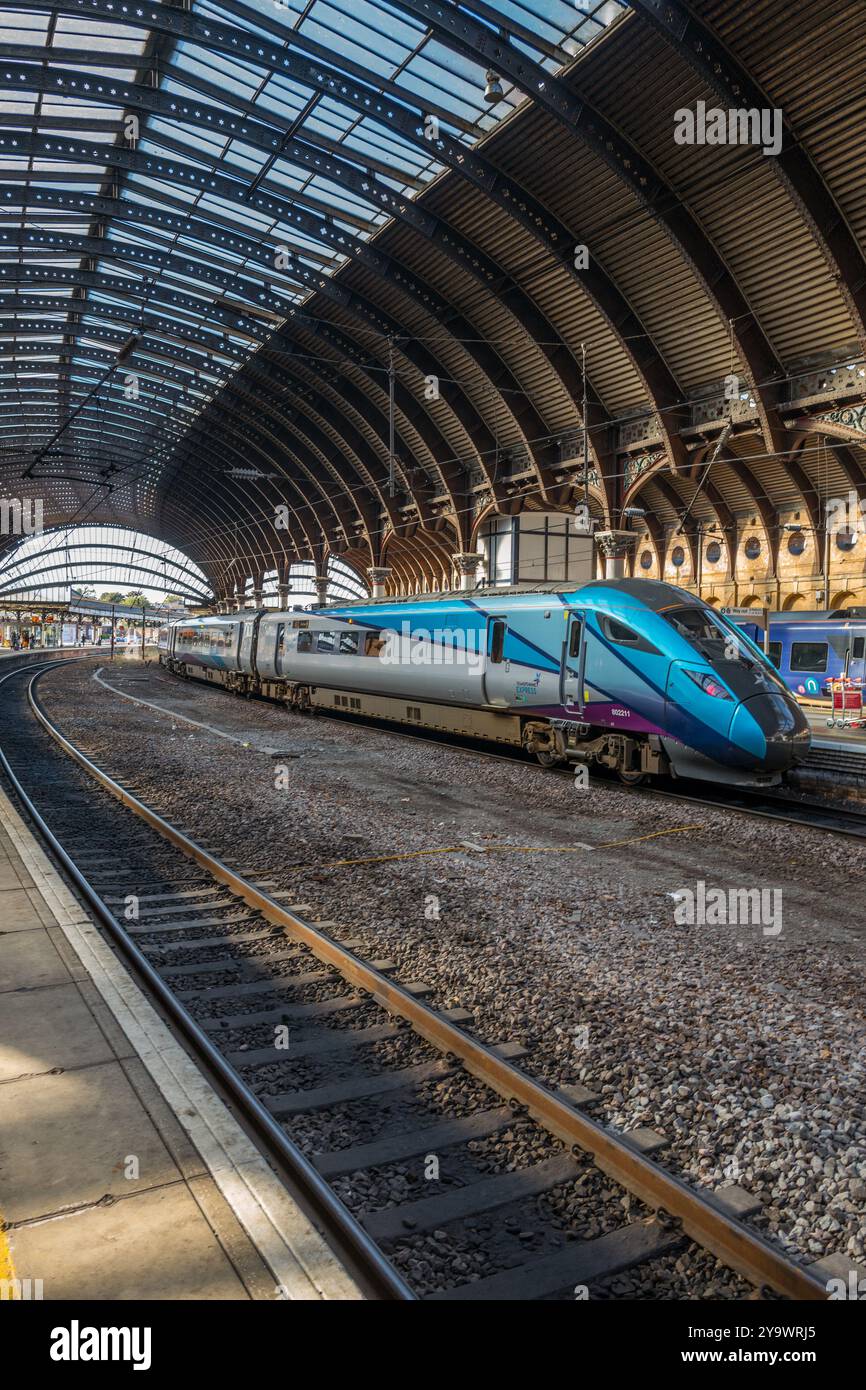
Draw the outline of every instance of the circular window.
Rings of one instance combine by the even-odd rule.
[[[651,552],[644,550],[640,556],[640,567],[644,570],[648,570],[652,567],[653,559]]]
[[[855,548],[857,541],[857,532],[849,529],[841,530],[836,533],[836,545],[839,550],[845,552],[850,552]]]
[[[761,543],[758,537],[752,536],[746,542],[744,548],[744,552],[747,558],[753,560],[759,557],[761,553]]]
[[[787,548],[790,554],[794,556],[798,556],[803,554],[806,548],[806,536],[801,532],[794,532],[789,536]]]
[[[713,541],[707,546],[706,555],[706,559],[708,563],[715,564],[720,560],[722,552],[720,542]]]
[[[676,546],[671,553],[671,563],[676,567],[680,567],[684,564],[685,558],[685,553],[682,546]]]

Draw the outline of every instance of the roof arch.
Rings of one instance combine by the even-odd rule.
[[[15,0],[0,22],[0,487],[4,495],[43,496],[51,524],[82,518],[134,524],[195,548],[216,591],[238,564],[257,574],[342,551],[377,566],[392,555],[401,584],[439,582],[488,509],[569,508],[593,468],[611,525],[634,498],[649,499],[647,526],[658,560],[687,509],[721,527],[733,553],[747,515],[759,517],[776,557],[784,508],[799,508],[814,531],[833,488],[866,494],[866,428],[831,426],[828,415],[866,400],[866,210],[854,192],[866,142],[859,106],[834,116],[834,49],[866,63],[866,18],[851,0],[821,19],[807,0],[759,0],[760,24],[747,0],[589,0],[577,7],[531,0],[501,8],[484,0],[288,0],[279,9],[242,0],[192,0],[188,8],[120,0]],[[675,111],[692,103],[733,100],[778,106],[787,122],[778,161],[748,147],[685,150],[671,138]],[[483,77],[490,66],[503,78],[504,98],[487,105]],[[777,61],[782,38],[810,56],[810,67]],[[721,379],[732,374],[744,389],[725,405]],[[845,121],[845,169],[832,124]]]

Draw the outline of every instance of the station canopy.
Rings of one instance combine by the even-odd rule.
[[[731,469],[700,500],[710,511],[817,497],[815,475],[784,412],[811,370],[845,369],[861,397],[866,297],[862,234],[866,205],[853,174],[863,151],[862,100],[834,109],[836,86],[866,53],[866,17],[850,2],[828,12],[805,1],[680,0],[476,0],[460,8],[448,0],[194,0],[187,6],[106,0],[17,0],[0,15],[0,493],[44,499],[46,526],[88,521],[135,527],[179,547],[222,594],[302,561],[322,573],[333,555],[363,576],[368,565],[386,565],[403,585],[447,577],[452,554],[469,548],[484,509],[563,508],[590,481],[594,508],[609,524],[638,473],[660,478],[654,511],[689,503],[692,427],[711,418],[704,404],[733,373],[740,384],[742,439],[725,443]],[[734,85],[748,104],[762,96],[785,114],[785,153],[776,159],[752,147],[686,148],[673,140],[674,112]],[[834,483],[866,478],[856,436],[830,455]],[[837,63],[807,66],[810,43],[830,29],[841,39]],[[783,25],[790,29],[785,70],[774,64]]]

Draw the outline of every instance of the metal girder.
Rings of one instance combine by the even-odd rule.
[[[234,95],[181,70],[163,68],[160,74],[205,90],[222,104],[216,106],[138,83],[124,82],[64,68],[6,62],[0,68],[0,78],[14,88],[86,97],[89,102],[110,102],[183,122],[186,127],[207,129],[221,138],[233,137],[281,157],[348,190],[372,206],[412,228],[467,273],[497,295],[531,338],[541,345],[552,366],[578,402],[580,379],[577,363],[546,318],[512,279],[480,249],[440,218],[346,158],[317,146],[306,137],[285,136],[292,123],[269,113],[273,125],[252,117],[235,117],[225,104],[239,101]],[[90,198],[102,214],[123,217],[129,201]],[[143,220],[170,226],[154,209],[142,209]],[[232,234],[227,245],[238,253],[246,239]],[[305,203],[303,192],[293,194],[293,202]],[[562,374],[568,363],[571,369],[567,377]],[[6,46],[0,45],[0,58]]]
[[[214,97],[219,105],[184,98],[142,84],[95,77],[92,73],[11,63],[7,60],[0,75],[6,81],[31,89],[77,95],[85,90],[87,100],[117,102],[180,120],[188,126],[209,129],[222,136],[229,134],[270,152],[276,150],[312,174],[323,175],[414,230],[495,295],[543,352],[577,405],[582,393],[582,379],[575,358],[549,321],[511,278],[476,245],[443,220],[331,149],[323,149],[305,133],[302,139],[284,136],[292,123],[269,112],[269,124],[256,119],[240,120],[226,113],[226,101],[251,113],[253,105],[198,76],[163,65],[160,74]],[[129,201],[79,196],[75,203],[101,213],[123,217]],[[142,208],[139,215],[146,221],[168,225],[154,209]],[[47,198],[41,189],[37,201],[59,206],[62,195]],[[239,251],[242,238],[233,233],[228,239],[229,248]],[[293,200],[305,204],[303,192],[293,194]],[[0,45],[1,57],[16,46]],[[187,219],[190,212],[179,204]]]
[[[308,509],[324,532],[328,530],[319,509],[331,500],[320,477],[307,475],[302,479],[286,472],[284,458],[269,452],[272,436],[253,415],[247,413],[242,422],[237,411],[223,411],[229,422],[218,433],[207,427],[200,417],[195,421],[175,452],[172,462],[176,467],[174,476],[185,481],[185,470],[182,462],[193,447],[197,456],[214,456],[222,465],[211,478],[225,487],[234,499],[239,494],[246,496],[245,488],[251,486],[262,493],[272,515],[276,499],[267,496],[259,481],[234,480],[225,475],[227,464],[249,466],[249,451],[254,448],[264,463],[279,474],[279,485],[291,488],[302,497],[302,508]],[[303,452],[303,440],[296,436],[291,443],[282,442],[277,444],[284,456],[293,457]],[[310,484],[322,496],[314,501],[303,486],[303,482]],[[312,533],[302,524],[308,543],[312,543]],[[263,512],[254,516],[258,524],[263,524]],[[339,512],[332,507],[338,521],[342,524]],[[249,426],[246,434],[241,428],[241,422]],[[277,500],[286,503],[285,495]]]
[[[200,577],[177,561],[166,559],[164,566],[162,557],[150,556],[138,547],[126,546],[109,542],[94,542],[69,545],[64,543],[50,546],[46,549],[42,549],[35,555],[28,557],[28,561],[41,568],[40,562],[59,553],[68,554],[80,551],[91,553],[95,548],[102,552],[114,552],[136,556],[144,560],[149,558],[159,563],[159,569],[148,567],[147,572],[166,579],[166,566],[182,573],[180,579],[175,572],[171,577],[171,583],[176,586],[185,585],[187,595],[193,597],[203,597],[200,592],[195,590],[192,583],[185,583],[184,575],[197,584]],[[8,564],[0,572],[0,590],[8,587],[9,583]],[[36,570],[29,567],[20,575],[15,577],[14,582],[19,578],[26,578]],[[49,568],[46,573],[54,571]]]
[[[245,392],[241,404],[223,404],[222,399],[214,403],[213,414],[227,418],[225,428],[232,429],[234,419],[244,420],[258,438],[276,446],[277,454],[264,454],[271,466],[277,467],[280,448],[297,453],[304,436],[317,449],[323,461],[328,459],[331,441],[325,436],[320,444],[315,444],[314,436],[322,428],[307,415],[302,427],[292,424],[292,442],[277,438],[266,422],[272,416],[276,425],[283,426],[287,423],[271,394]],[[327,486],[313,460],[310,468],[305,470],[308,482],[320,492],[323,500],[343,527],[348,527],[353,520],[345,504],[347,500],[360,519],[369,527],[372,520],[369,509],[361,506],[353,496],[347,480],[334,477],[337,491],[332,494],[327,491]],[[367,466],[377,467],[379,462],[366,440],[344,424],[341,435],[345,440],[347,449],[363,460],[367,455]],[[251,396],[249,407],[245,398],[247,394]]]
[[[803,142],[798,140],[782,116],[782,147],[779,154],[766,160],[770,172],[780,179],[798,212],[804,217],[822,252],[830,273],[839,285],[856,330],[861,351],[866,351],[866,258],[843,213],[808,154]],[[661,34],[682,59],[732,108],[779,108],[754,79],[746,66],[727,49],[706,22],[698,18],[684,0],[627,0],[633,9]]]
[[[0,305],[3,305],[3,286],[13,284],[80,283],[86,287],[106,290],[133,300],[141,300],[145,295],[141,283],[102,272],[63,268],[0,265]],[[396,388],[398,413],[404,415],[422,437],[444,476],[448,474],[451,454],[437,430],[432,415],[397,381]],[[366,367],[369,354],[334,327],[312,317],[293,313],[291,321],[293,328],[302,328],[348,360],[356,370],[369,377]],[[159,283],[158,303],[191,310],[201,302]],[[184,383],[202,374],[195,355],[183,353],[183,359],[192,363],[192,373],[185,374],[161,363],[160,369],[168,378]],[[287,325],[269,340],[268,350],[279,356],[288,332]],[[138,362],[136,353],[136,370],[143,380],[157,375],[156,367]],[[218,381],[207,384],[211,389],[230,378],[228,373],[220,376],[213,372]],[[46,303],[61,308],[69,301],[46,298]],[[161,343],[150,348],[154,356],[164,357]],[[229,311],[216,310],[222,323],[231,318]],[[38,345],[27,343],[27,351],[38,351]],[[87,327],[87,337],[94,337],[92,326]],[[91,357],[99,355],[89,346],[87,352]],[[108,363],[114,359],[109,353],[103,358]],[[253,369],[254,358],[249,361],[247,369]],[[122,342],[124,336],[118,335],[115,341]],[[443,478],[447,490],[450,484]]]
[[[131,282],[125,281],[120,277],[107,277],[94,271],[75,271],[69,270],[64,272],[72,278],[76,274],[83,276],[83,283],[98,289],[112,289],[116,292],[120,292],[119,286],[129,294],[128,287]],[[156,367],[150,365],[144,366],[136,361],[136,374],[145,381],[160,377],[160,373],[169,379],[173,379],[183,386],[189,383],[189,375],[180,373],[170,367],[162,366],[158,372]],[[49,295],[44,300],[38,300],[37,296],[17,296],[25,300],[25,304],[32,307],[64,307],[65,300],[52,299]],[[171,303],[185,309],[196,303],[191,297],[173,291],[168,297]],[[400,398],[399,409],[402,409],[413,400],[409,393],[400,388],[399,394]],[[424,431],[424,425],[431,422],[426,411],[418,411],[418,418],[417,423]],[[26,352],[22,352],[18,360],[23,360],[28,352],[38,352],[40,345],[36,343],[27,343]],[[260,355],[250,361],[250,370],[257,371],[259,367]],[[79,333],[83,336],[92,336],[92,328],[83,326],[79,328]],[[225,385],[230,382],[238,387],[238,378],[234,377],[221,378]],[[303,325],[311,331],[316,331],[316,321],[311,320]],[[279,339],[274,339],[271,344],[273,352],[278,354]],[[4,304],[1,296],[1,290],[4,284],[8,284],[8,279],[0,278],[0,304]],[[432,439],[431,447],[434,454],[438,453],[441,458],[435,439]],[[127,316],[129,321],[138,323],[138,317],[131,313]],[[49,345],[42,347],[44,353],[54,352],[53,346]],[[90,357],[99,356],[91,347],[87,348]],[[109,365],[113,359],[110,354],[106,353],[104,357]],[[221,317],[223,322],[228,315],[222,312]],[[0,276],[4,269],[0,266]],[[107,313],[113,313],[113,309],[109,309]],[[122,341],[122,336],[118,336],[118,341]],[[31,299],[37,301],[31,305]],[[13,272],[20,269],[13,267]],[[46,277],[51,272],[45,271]],[[77,359],[81,364],[81,356]]]
[[[255,357],[248,366],[248,373],[256,378],[267,379],[274,387],[281,388],[285,383],[278,371],[264,363],[260,357]],[[251,393],[244,391],[242,381],[248,374],[244,373],[243,378],[235,377],[228,380],[224,388],[231,394],[240,393],[243,397]],[[132,421],[142,414],[142,398],[140,397],[135,407],[130,406],[125,412]],[[359,392],[355,392],[355,408],[363,413],[366,398]],[[369,485],[378,491],[377,486],[369,476],[362,484]],[[104,401],[100,406],[94,405],[93,409],[103,411],[107,408]],[[345,480],[343,485],[348,493],[352,495],[349,481]],[[347,393],[345,385],[341,383],[340,392],[344,397]],[[399,524],[398,518],[392,514],[392,524]],[[380,491],[380,501],[387,507],[388,505]],[[81,333],[88,333],[87,329],[82,326]],[[143,369],[141,375],[145,379],[147,374]],[[382,436],[383,449],[386,441]]]
[[[397,7],[427,22],[440,39],[502,73],[589,148],[621,179],[656,223],[664,228],[699,279],[712,307],[725,325],[732,323],[741,358],[751,374],[767,447],[776,448],[782,432],[770,379],[784,372],[752,311],[721,256],[678,195],[638,148],[575,88],[575,80],[556,77],[457,5],[437,0],[393,0]],[[502,15],[503,28],[508,29],[508,16]]]
[[[342,72],[330,67],[322,47],[296,31],[289,31],[264,13],[228,2],[225,7],[238,15],[245,14],[259,32],[251,33],[162,4],[136,5],[123,0],[22,0],[22,9],[58,10],[151,29],[248,61],[255,66],[286,74],[305,86],[328,95],[400,134],[475,185],[517,222],[544,248],[593,302],[617,339],[620,349],[633,366],[656,413],[662,440],[674,464],[685,462],[683,444],[668,422],[680,405],[681,391],[653,340],[612,280],[593,261],[588,269],[578,270],[573,263],[573,249],[583,240],[560,223],[524,189],[464,143],[440,131],[436,140],[425,139],[423,116],[407,92],[399,91],[399,98],[381,96],[367,75],[346,76],[356,65],[341,59]],[[261,31],[274,33],[281,42],[272,44],[261,36]]]
[[[292,272],[300,282],[321,293],[355,318],[375,328],[383,339],[393,338],[398,341],[405,337],[403,325],[381,311],[369,300],[336,284],[331,278],[312,271],[295,258],[289,257]],[[149,248],[106,240],[96,242],[91,238],[80,238],[81,254],[109,258],[152,266],[176,266],[179,273],[189,275],[201,281],[213,283],[217,277],[215,272],[199,263],[189,262],[175,250],[155,252]],[[493,453],[494,437],[468,397],[457,391],[445,402],[475,445],[482,468],[485,454]],[[434,375],[441,380],[448,380],[449,372],[428,347],[419,347],[410,341],[401,341],[400,349],[422,376]],[[66,238],[57,233],[40,232],[35,237],[36,247],[46,255],[57,255],[73,238]],[[0,246],[12,244],[19,250],[19,240],[0,230]],[[217,350],[235,356],[242,355],[230,349],[223,340]],[[281,302],[280,308],[284,314],[287,306]]]
[[[351,257],[362,267],[402,291],[419,310],[448,326],[448,331],[495,389],[499,386],[503,407],[512,415],[529,448],[530,457],[536,460],[543,478],[551,460],[546,427],[530,402],[522,393],[498,354],[486,346],[475,329],[448,300],[387,256],[337,226],[332,227],[298,209],[287,200],[265,191],[247,195],[242,182],[205,171],[182,160],[164,159],[139,150],[107,149],[99,143],[28,135],[13,138],[11,153],[40,158],[66,158],[73,162],[96,162],[133,170],[147,176],[197,188],[287,222],[297,224],[304,233],[332,244],[339,253]],[[301,283],[330,295],[323,282],[328,278],[312,271],[293,255],[285,255],[286,266]],[[479,429],[478,421],[470,423],[474,411],[463,391],[450,394],[467,399],[468,410],[449,402],[472,438]],[[373,304],[355,294],[350,296],[353,308],[360,306],[366,317],[381,317]],[[224,241],[222,233],[211,234],[203,223],[189,230],[189,234]],[[384,336],[400,336],[404,324],[389,317]],[[261,249],[247,238],[236,238],[249,242],[244,254],[262,256]],[[76,239],[43,233],[52,243],[63,245]],[[445,380],[449,373],[441,366],[432,373]],[[0,135],[0,153],[10,144],[8,138]],[[158,221],[152,212],[145,220]]]

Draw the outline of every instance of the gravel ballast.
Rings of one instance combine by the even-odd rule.
[[[137,697],[160,702],[242,740],[233,743],[115,696],[92,680],[93,663],[48,673],[38,687],[48,712],[83,750],[204,843],[262,868],[314,916],[336,922],[335,935],[360,942],[359,954],[394,959],[397,979],[426,981],[434,1006],[471,1009],[474,1031],[489,1044],[516,1039],[530,1050],[521,1065],[554,1087],[580,1081],[600,1097],[593,1117],[620,1130],[649,1125],[667,1137],[664,1165],[702,1188],[737,1183],[764,1200],[759,1226],[786,1248],[813,1259],[839,1252],[861,1262],[866,1254],[866,1115],[864,1105],[862,850],[855,841],[715,809],[646,796],[594,779],[581,791],[565,777],[326,718],[307,719],[126,663],[103,675]],[[760,922],[688,924],[671,894],[710,888],[765,890],[773,911]],[[669,1266],[671,1290],[679,1286],[675,1260]]]

